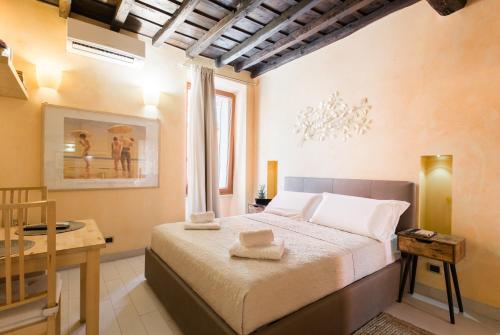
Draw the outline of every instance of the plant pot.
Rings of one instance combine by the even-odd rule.
[[[255,198],[255,203],[259,205],[262,205],[267,206],[272,199],[267,199]]]

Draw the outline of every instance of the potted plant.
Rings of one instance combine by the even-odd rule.
[[[255,203],[258,205],[263,205],[265,206],[269,204],[269,202],[273,199],[267,199],[266,196],[266,186],[264,185],[259,185],[257,194],[257,198],[255,198]]]

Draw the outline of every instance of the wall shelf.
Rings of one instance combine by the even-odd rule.
[[[12,63],[12,54],[10,49],[0,49],[0,96],[10,97],[22,99],[28,99],[27,91]]]

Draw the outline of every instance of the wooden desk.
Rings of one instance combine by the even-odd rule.
[[[77,220],[85,223],[85,227],[81,229],[65,233],[56,234],[56,263],[58,268],[76,265],[80,264],[80,322],[86,322],[86,334],[93,335],[99,335],[99,315],[100,249],[105,248],[105,242],[103,237],[96,224],[93,220]],[[46,235],[40,236],[26,236],[24,240],[31,240],[36,243],[33,247],[25,251],[25,273],[34,272],[42,270],[46,268]],[[0,274],[5,273],[4,262],[0,259]],[[17,263],[13,263],[12,269],[15,274],[18,268]],[[0,231],[0,240],[3,239],[4,232],[2,228]],[[11,237],[17,239],[14,230]]]

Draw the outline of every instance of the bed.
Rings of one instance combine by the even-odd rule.
[[[146,251],[145,275],[150,285],[185,334],[340,334],[351,333],[382,311],[396,299],[400,274],[400,265],[393,252],[393,244],[380,242],[366,237],[266,213],[261,213],[221,219],[221,231],[184,231],[181,223],[157,226],[153,232],[151,246]],[[416,202],[415,185],[409,182],[286,177],[284,190],[315,193],[326,192],[380,199],[391,199],[408,201],[411,205],[401,217],[397,227],[397,231],[415,226]],[[227,249],[241,230],[271,227],[277,237],[285,239],[288,251],[280,262],[235,259],[228,256]]]

